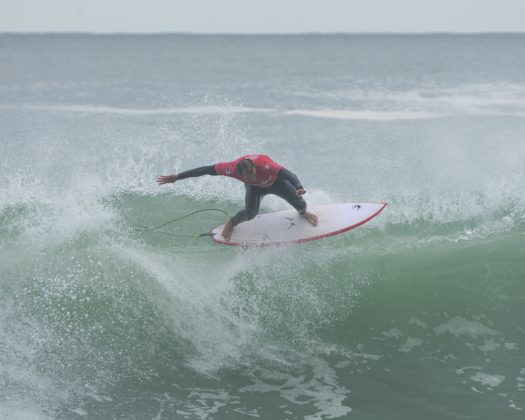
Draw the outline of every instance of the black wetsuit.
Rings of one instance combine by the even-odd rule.
[[[305,213],[307,205],[304,199],[296,194],[296,191],[303,188],[299,180],[295,174],[285,168],[281,168],[278,173],[277,180],[270,186],[265,188],[250,185],[245,183],[246,194],[245,197],[245,208],[237,213],[231,220],[234,225],[253,219],[258,214],[261,200],[266,194],[274,194],[284,199],[291,205],[301,214]],[[198,177],[204,175],[217,175],[214,164],[189,170],[178,174],[177,179],[183,179],[193,177]]]

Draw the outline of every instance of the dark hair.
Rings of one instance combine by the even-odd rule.
[[[252,160],[246,158],[246,159],[241,160],[237,165],[237,172],[242,176],[244,172],[244,171],[249,170],[256,166],[255,165]]]

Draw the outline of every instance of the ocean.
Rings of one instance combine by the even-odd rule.
[[[418,419],[524,419],[525,412],[525,34],[464,35],[172,35],[1,34],[0,39],[0,419]],[[324,240],[279,248],[243,249],[215,244],[209,237],[192,238],[226,221],[220,212],[201,212],[163,228],[167,234],[137,231],[137,225],[155,226],[208,207],[234,213],[244,206],[244,185],[233,179],[205,176],[158,187],[155,177],[228,160],[250,153],[265,153],[298,175],[306,190],[308,205],[381,200],[389,204],[379,216],[357,229]],[[286,209],[289,204],[269,195],[262,203],[261,212]]]

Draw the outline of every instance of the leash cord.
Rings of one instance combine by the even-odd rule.
[[[199,213],[206,212],[214,211],[222,213],[228,217],[228,219],[231,219],[231,215],[227,212],[221,209],[215,208],[204,209],[198,210],[180,217],[170,220],[164,223],[157,226],[151,227],[144,225],[136,225],[134,226],[141,229],[135,229],[136,232],[150,232],[154,231],[165,235],[179,237],[196,238],[206,236],[212,236],[210,232],[200,234],[192,235],[174,234],[167,232],[159,230],[159,229],[168,225],[172,223],[177,222],[184,219]]]

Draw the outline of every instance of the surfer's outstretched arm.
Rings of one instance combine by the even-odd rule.
[[[176,174],[159,176],[157,179],[158,184],[161,185],[168,183],[172,183],[178,180],[181,180],[186,178],[195,177],[199,177],[205,175],[218,175],[215,169],[215,165],[211,165],[209,166],[204,166],[192,169]]]
[[[183,179],[193,177],[199,177],[205,175],[210,175],[214,176],[218,174],[217,173],[215,169],[215,165],[211,165],[209,166],[204,166],[182,172],[177,175],[177,179]]]

